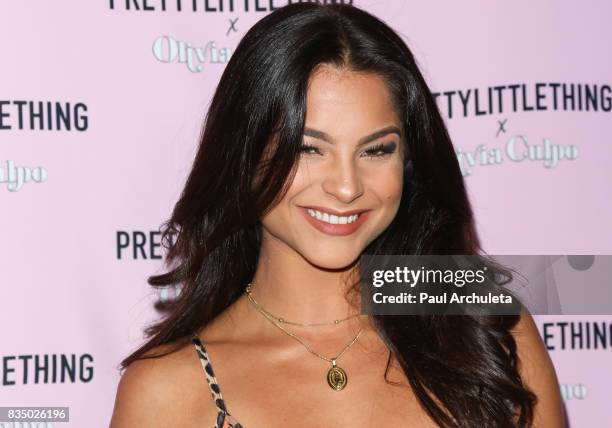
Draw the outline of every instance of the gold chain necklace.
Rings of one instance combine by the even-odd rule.
[[[246,292],[250,297],[250,299],[255,306],[259,308],[259,310],[278,322],[283,324],[287,324],[306,327],[319,326],[332,325],[336,325],[342,322],[353,318],[362,315],[359,313],[340,319],[337,319],[330,322],[320,323],[299,323],[286,320],[284,318],[275,316],[265,309],[252,297],[251,292],[251,287],[252,283],[248,283],[246,288]]]
[[[296,335],[290,332],[280,325],[280,323],[276,321],[277,317],[275,317],[261,307],[261,305],[257,304],[251,295],[250,282],[246,290],[247,297],[259,313],[260,313],[269,321],[286,334],[296,340],[301,344],[312,354],[324,360],[333,363],[327,374],[327,381],[329,386],[334,390],[339,391],[345,388],[348,380],[348,377],[344,369],[343,369],[337,365],[336,360],[340,358],[357,340],[363,331],[363,326],[356,335],[343,349],[337,356],[331,358],[323,356],[314,351]]]

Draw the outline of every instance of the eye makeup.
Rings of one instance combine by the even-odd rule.
[[[384,157],[391,154],[395,152],[397,147],[397,142],[384,143],[386,144],[381,143],[371,147],[364,151],[367,157]],[[300,152],[307,155],[314,154],[321,154],[320,150],[315,146],[311,145],[307,143],[302,143],[300,148]]]

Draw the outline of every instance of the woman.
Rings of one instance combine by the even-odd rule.
[[[322,427],[458,427],[563,426],[561,401],[554,369],[530,316],[359,316],[358,263],[361,254],[478,254],[480,250],[468,199],[453,147],[434,100],[407,46],[386,24],[355,6],[302,3],[285,6],[264,17],[245,35],[227,65],[211,103],[192,171],[164,232],[170,272],[149,278],[151,286],[182,285],[182,291],[165,318],[148,329],[148,342],[121,363],[127,368],[120,381],[111,426]]]

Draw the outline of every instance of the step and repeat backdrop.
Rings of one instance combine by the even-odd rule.
[[[112,412],[121,359],[143,341],[142,328],[157,316],[153,303],[171,297],[175,289],[157,293],[146,284],[146,277],[163,271],[159,227],[168,218],[189,170],[206,110],[221,73],[242,36],[257,20],[292,0],[33,0],[0,3],[0,330],[0,406],[70,406],[70,426],[107,426]],[[588,2],[542,1],[487,2],[483,1],[346,0],[382,18],[401,34],[416,56],[449,127],[475,211],[484,249],[490,254],[612,254],[612,59],[610,55],[612,3],[605,0]],[[612,393],[612,314],[574,315],[537,315],[539,330],[556,367],[571,427],[612,426],[609,404]]]

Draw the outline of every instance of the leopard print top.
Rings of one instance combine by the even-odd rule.
[[[228,411],[223,398],[217,381],[206,349],[199,337],[196,335],[192,337],[192,342],[194,345],[204,371],[209,388],[214,402],[218,410],[217,417],[213,428],[245,428]]]

